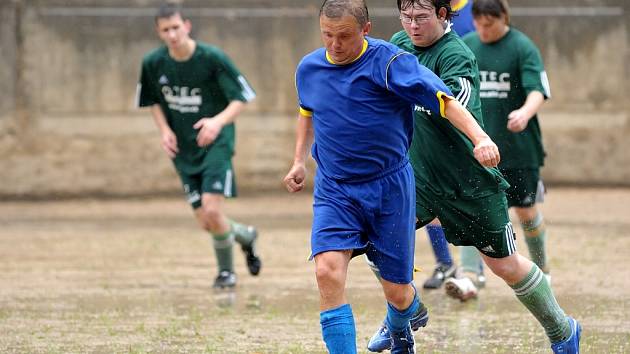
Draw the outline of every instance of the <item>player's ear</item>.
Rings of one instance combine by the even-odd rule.
[[[446,19],[447,13],[447,9],[443,7],[441,7],[438,11],[437,16],[441,21],[445,21]]]
[[[363,27],[362,29],[362,33],[364,36],[369,34],[369,33],[371,29],[371,22],[368,21]]]
[[[189,19],[185,19],[184,22],[184,26],[188,34],[189,33],[190,33],[192,29],[192,24],[190,20]]]

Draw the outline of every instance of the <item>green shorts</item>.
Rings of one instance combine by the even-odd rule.
[[[181,171],[177,171],[180,177],[187,200],[195,210],[201,206],[201,197],[202,193],[221,194],[227,198],[236,197],[236,188],[235,177],[233,171],[231,158],[227,160],[212,162],[200,173],[196,174],[186,174]]]
[[[545,188],[540,177],[539,168],[531,169],[500,169],[501,172],[510,185],[506,192],[508,203],[508,207],[530,207],[537,203],[542,203],[544,199]]]
[[[460,246],[474,246],[481,252],[490,257],[497,258],[504,258],[516,252],[516,236],[509,218],[505,194],[501,191],[488,196],[474,199],[446,199],[436,195],[434,193],[416,188],[416,214],[419,225],[425,225],[437,217],[442,224],[447,241],[452,244]]]

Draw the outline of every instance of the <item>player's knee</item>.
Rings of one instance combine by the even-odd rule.
[[[319,284],[333,284],[342,282],[343,275],[341,267],[333,262],[325,260],[321,261],[318,261],[316,265],[316,277]]]
[[[210,231],[211,227],[210,222],[209,224],[205,218],[206,217],[197,217],[197,221],[200,228],[206,231]]]
[[[202,207],[202,211],[204,218],[205,222],[209,224],[209,226],[215,225],[221,222],[223,215],[221,210],[217,205],[211,204],[207,204],[209,205],[203,205]]]
[[[529,219],[526,219],[521,222],[521,226],[522,226],[525,236],[530,237],[535,237],[541,235],[545,230],[545,226],[542,214],[538,213]]]
[[[384,293],[387,301],[399,309],[404,310],[409,304],[413,299],[414,293],[413,289],[407,284],[393,284],[393,283],[388,286],[384,284]]]

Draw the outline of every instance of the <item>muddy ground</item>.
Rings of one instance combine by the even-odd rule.
[[[258,225],[261,232],[260,249],[265,265],[259,277],[248,276],[239,250],[235,253],[239,284],[234,292],[211,290],[216,270],[208,236],[199,230],[184,199],[86,200],[22,202],[0,202],[0,353],[324,353],[318,320],[318,295],[309,256],[310,196],[278,195],[243,197],[227,203],[229,214],[235,219]],[[549,250],[553,286],[560,304],[583,324],[582,353],[630,353],[630,189],[586,189],[564,188],[551,190],[543,209],[548,222]],[[463,303],[447,298],[441,289],[421,294],[430,311],[430,324],[415,335],[420,353],[544,353],[551,352],[542,329],[498,277],[490,275],[479,299]],[[348,291],[357,324],[357,340],[361,352],[384,315],[384,301],[378,285],[361,258],[351,262]],[[416,274],[420,283],[431,273],[432,256],[423,230],[418,232],[416,264],[425,271]],[[519,230],[520,251],[527,253]]]

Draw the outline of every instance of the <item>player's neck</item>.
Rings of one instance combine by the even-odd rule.
[[[192,57],[196,47],[196,43],[191,37],[180,46],[175,48],[169,48],[169,54],[174,60],[179,61],[186,61]]]

